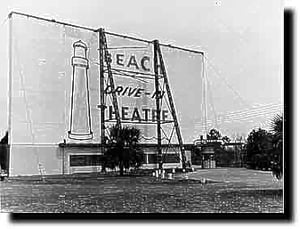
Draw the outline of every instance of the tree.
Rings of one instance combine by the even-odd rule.
[[[213,140],[217,140],[221,139],[221,134],[218,130],[214,129],[211,129],[209,132],[208,137],[207,135],[207,139]]]
[[[277,114],[272,120],[271,126],[271,130],[274,134],[278,134],[282,136],[283,130],[283,115],[279,115]]]
[[[220,147],[215,147],[214,152],[215,150],[215,154],[216,166],[220,167],[224,166],[228,166],[230,163],[230,154],[223,148],[219,146]]]
[[[1,173],[1,169],[6,170],[8,169],[8,132],[6,131],[5,135],[0,141],[0,171]]]
[[[270,164],[272,156],[272,134],[268,132],[265,130],[259,128],[258,130],[252,130],[248,136],[247,140],[246,151],[247,155],[246,156],[247,163],[250,168],[255,168],[264,169],[269,168],[272,166]]]
[[[115,125],[110,128],[110,138],[107,143],[107,148],[104,154],[104,159],[103,168],[109,168],[113,169],[119,166],[120,175],[124,175],[124,168],[128,169],[131,167],[135,168],[139,168],[142,164],[143,160],[143,152],[138,145],[140,138],[140,130],[133,127],[123,127],[119,128]]]
[[[273,141],[272,139],[273,147],[272,168],[273,173],[279,180],[282,176],[283,170],[282,160],[283,156],[283,115],[277,115],[272,119],[271,126],[271,131],[273,135]]]

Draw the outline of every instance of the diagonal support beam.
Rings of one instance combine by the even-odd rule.
[[[170,104],[171,112],[174,122],[174,124],[180,149],[182,160],[182,165],[185,170],[186,166],[186,159],[184,145],[183,146],[183,141],[179,125],[176,113],[175,106],[172,95],[171,89],[169,83],[165,66],[159,43],[157,41],[157,46],[156,50],[159,58],[159,64],[162,76],[163,76],[164,81],[167,93],[169,104]],[[156,55],[156,53],[153,54]]]
[[[107,42],[105,32],[103,28],[99,29],[99,48],[100,70],[100,98],[101,120],[101,139],[102,143],[104,142],[105,132],[105,124],[104,113],[106,106],[105,107],[104,94],[104,62],[106,63],[108,78],[110,86],[112,90],[112,96],[113,106],[115,111],[116,121],[116,125],[119,129],[121,126],[121,124],[119,108],[118,103],[117,96],[115,92],[115,86],[112,72],[111,63],[111,56],[108,50]]]

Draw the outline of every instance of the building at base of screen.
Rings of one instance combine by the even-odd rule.
[[[57,145],[13,145],[7,148],[7,153],[10,154],[8,166],[8,170],[9,176],[38,175],[46,175],[84,173],[102,172],[103,154],[101,144],[70,144],[62,143]],[[168,147],[168,152],[163,155],[163,169],[178,168],[182,168],[181,158],[180,154],[179,145],[162,145],[162,149],[164,150]],[[157,156],[157,144],[140,144],[144,152],[144,160],[141,169],[158,169]],[[187,161],[191,161],[192,144],[190,145],[185,145],[185,148]]]
[[[62,175],[78,173],[87,173],[102,172],[103,154],[103,147],[99,144],[85,144],[61,143],[56,145],[45,144],[35,145],[28,145],[24,144],[14,145],[0,144],[0,156],[1,168],[9,176],[40,175]],[[200,145],[190,144],[184,144],[187,165],[197,169],[210,169],[224,167],[245,167],[245,157],[244,142],[235,142],[227,143],[221,146],[218,141]],[[181,153],[180,155],[179,145],[162,145],[162,152],[168,152],[163,154],[163,169],[173,169],[182,168]],[[154,170],[159,168],[157,161],[157,144],[140,144],[144,154],[143,163],[140,169],[147,169]]]

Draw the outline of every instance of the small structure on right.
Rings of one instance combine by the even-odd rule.
[[[226,163],[228,164],[222,165],[222,164],[219,166],[234,167],[242,167],[246,166],[246,159],[245,142],[243,141],[235,141],[233,142],[226,143],[224,144],[224,148],[225,152],[230,156],[227,156],[231,159]]]
[[[194,147],[192,151],[191,157],[192,165],[199,167],[199,168],[208,169],[220,167],[244,167],[245,163],[244,164],[245,158],[245,152],[244,148],[245,142],[241,141],[237,141],[225,143],[221,140],[211,140],[200,138],[194,142]]]

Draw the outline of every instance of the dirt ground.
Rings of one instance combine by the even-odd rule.
[[[158,213],[181,213],[185,212],[210,213],[283,213],[283,182],[273,178],[271,173],[240,168],[217,169],[199,170],[185,174],[177,174],[174,180],[162,179],[146,176],[127,176],[123,177],[99,174],[89,174],[66,176],[48,176],[43,182],[39,176],[33,177],[15,177],[0,183],[1,203],[1,211],[19,213],[23,212],[74,213],[108,212],[129,213]],[[203,184],[203,177],[209,183]]]

